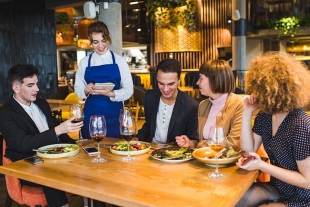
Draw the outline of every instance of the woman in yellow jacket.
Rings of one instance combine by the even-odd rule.
[[[210,128],[216,124],[222,126],[225,134],[227,147],[233,146],[235,148],[240,148],[240,133],[242,117],[243,105],[244,100],[242,96],[234,94],[235,86],[235,79],[231,68],[227,62],[223,60],[213,60],[202,64],[199,70],[200,76],[197,84],[202,95],[210,97],[209,98],[201,102],[198,109],[198,128],[199,142],[197,146],[198,148],[208,146],[207,140]],[[180,147],[192,147],[193,143],[184,135],[176,137],[177,143]]]

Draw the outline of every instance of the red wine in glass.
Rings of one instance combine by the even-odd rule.
[[[71,121],[73,123],[77,123],[85,120],[83,119],[85,118],[80,117],[82,118],[77,118]]]
[[[99,163],[104,162],[108,159],[100,157],[100,148],[99,144],[106,136],[107,128],[105,119],[103,115],[94,115],[90,117],[89,130],[90,136],[93,140],[97,142],[98,149],[98,153],[99,152],[97,157],[92,159],[92,162]]]
[[[103,134],[98,134],[91,136],[92,139],[98,143],[102,141],[105,137],[105,135]]]
[[[135,137],[135,133],[129,132],[127,133],[120,134],[122,135],[120,136],[128,142],[133,138]]]

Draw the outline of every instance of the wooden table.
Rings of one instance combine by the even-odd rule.
[[[69,106],[73,104],[78,104],[78,102],[74,101],[63,100],[57,99],[46,99],[46,100],[49,104],[52,111],[54,110],[67,109],[68,112],[69,110]]]
[[[212,179],[208,177],[208,173],[215,170],[195,160],[175,164],[162,162],[153,159],[150,156],[152,150],[145,154],[135,156],[136,162],[126,163],[121,161],[122,156],[113,155],[109,151],[108,147],[101,148],[101,156],[107,158],[107,162],[99,164],[91,162],[91,158],[81,149],[79,154],[72,157],[56,159],[44,159],[44,163],[36,166],[23,161],[19,161],[6,165],[0,167],[0,173],[6,174],[37,183],[97,200],[121,206],[130,206],[134,207],[151,206],[176,206],[183,207],[188,206],[229,207],[234,206],[259,175],[258,171],[249,172],[241,169],[234,165],[219,169],[226,174],[226,178],[222,179]],[[103,140],[101,145],[115,143],[115,139],[107,138]],[[94,146],[94,142],[92,140],[81,143],[81,145]]]

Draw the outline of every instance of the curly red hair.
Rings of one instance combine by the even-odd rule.
[[[247,94],[254,94],[257,98],[258,104],[261,111],[269,114],[273,114],[285,112],[289,112],[297,108],[301,108],[308,104],[310,100],[310,73],[305,65],[287,53],[277,52],[268,52],[252,60],[246,75],[246,90]]]

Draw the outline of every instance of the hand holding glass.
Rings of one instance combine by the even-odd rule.
[[[75,105],[70,105],[69,110],[70,114],[70,118],[75,117],[73,116],[77,116],[77,118],[76,118],[70,122],[75,123],[77,123],[83,121],[84,121],[84,114],[82,105],[78,104],[73,104]],[[82,138],[81,131],[79,131],[79,140],[76,142],[80,142],[85,140]]]
[[[103,140],[106,135],[107,130],[106,126],[106,122],[104,116],[102,115],[94,115],[90,117],[89,128],[90,137],[96,141],[98,146],[98,152],[99,152],[97,157],[92,159],[92,162],[99,163],[104,162],[108,159],[100,157],[100,148],[99,143]]]
[[[128,146],[127,151],[128,149],[128,155],[127,157],[122,159],[123,162],[130,162],[135,160],[135,158],[132,158],[130,155],[130,150],[129,152],[130,144],[130,140],[135,137],[136,130],[136,126],[135,119],[130,113],[129,111],[122,111],[120,115],[120,133],[122,138],[126,140]]]
[[[210,173],[207,175],[211,178],[221,178],[225,177],[225,174],[219,172],[218,169],[218,154],[225,146],[224,142],[225,138],[223,128],[218,126],[212,126],[210,129],[208,140],[208,144],[211,149],[216,152],[216,168],[215,172]]]

